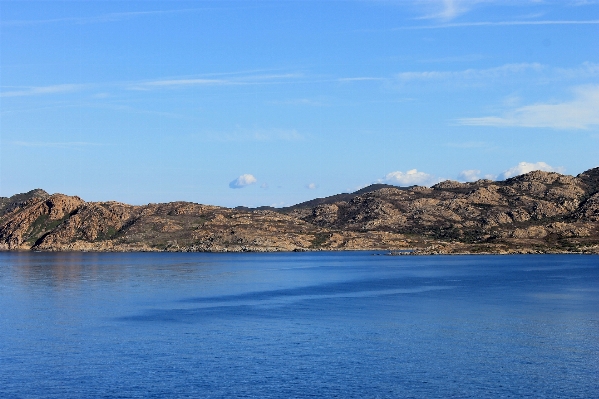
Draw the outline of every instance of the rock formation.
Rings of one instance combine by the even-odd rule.
[[[0,250],[83,251],[278,251],[379,249],[384,250],[411,250],[415,253],[547,253],[574,252],[599,253],[599,167],[574,177],[557,173],[536,171],[503,181],[480,180],[472,183],[445,181],[429,188],[417,186],[404,188],[382,185],[374,185],[353,193],[317,199],[286,208],[227,208],[183,202],[134,206],[116,202],[86,202],[78,197],[47,193],[40,189],[8,198],[0,198]]]

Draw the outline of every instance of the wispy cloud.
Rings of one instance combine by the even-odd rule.
[[[483,21],[473,22],[453,23],[449,23],[433,25],[407,26],[392,28],[391,30],[397,31],[398,30],[416,30],[439,29],[455,28],[476,27],[487,27],[510,26],[551,25],[594,25],[599,24],[599,20],[530,20],[528,21],[518,20],[512,21]]]
[[[347,78],[342,78],[336,79],[340,82],[349,82],[368,81],[378,81],[385,80],[385,78],[375,77],[351,77]]]
[[[104,144],[99,143],[89,142],[52,142],[30,141],[13,141],[12,144],[17,146],[26,147],[31,147],[54,148],[59,148],[72,149],[86,147],[100,146]]]
[[[94,16],[84,17],[69,17],[33,20],[15,20],[1,21],[0,26],[23,26],[58,23],[85,24],[116,22],[137,17],[163,15],[169,14],[186,13],[207,10],[210,8],[188,8],[186,9],[156,10],[127,12],[109,13]]]
[[[440,82],[463,85],[468,83],[473,84],[482,85],[497,81],[497,79],[512,77],[526,77],[526,79],[535,79],[537,82],[546,84],[550,82],[573,80],[577,80],[581,81],[599,77],[599,64],[590,62],[585,62],[576,66],[564,68],[565,67],[555,67],[538,63],[511,63],[489,68],[472,68],[454,71],[442,70],[412,71],[401,72],[394,75],[395,81],[401,84],[432,82]]]
[[[501,116],[490,116],[458,119],[458,123],[462,125],[475,126],[520,127],[565,129],[587,129],[592,126],[599,125],[599,85],[578,87],[575,91],[575,98],[570,101],[558,103],[541,103],[524,106],[507,112]]]
[[[486,0],[432,0],[434,1],[423,2],[427,7],[427,14],[416,19],[428,19],[451,20],[469,11],[478,3],[484,2]]]
[[[543,65],[536,63],[518,63],[516,64],[507,64],[496,67],[483,69],[469,69],[458,71],[427,71],[405,72],[398,73],[396,77],[400,82],[417,81],[437,80],[476,79],[486,79],[497,78],[513,74],[523,73],[529,71],[539,71],[543,69]]]
[[[216,79],[171,79],[169,80],[159,80],[141,83],[137,86],[185,86],[206,85],[210,85],[229,84],[232,82],[230,80]]]
[[[585,62],[580,65],[581,66],[569,68],[553,68],[552,70],[556,76],[563,78],[571,79],[590,78],[599,76],[599,64],[590,62]]]
[[[225,79],[165,79],[131,84],[126,87],[129,90],[145,91],[160,88],[177,87],[182,88],[196,86],[206,86],[229,85],[234,84],[233,81]]]
[[[300,73],[258,74],[240,75],[236,73],[224,73],[220,74],[209,74],[215,76],[221,75],[221,77],[213,77],[209,78],[204,76],[179,78],[166,78],[147,81],[129,82],[110,82],[91,84],[64,84],[41,86],[2,87],[4,91],[0,91],[0,97],[15,97],[45,95],[66,93],[80,91],[91,88],[100,89],[110,87],[112,91],[116,89],[139,90],[146,90],[170,88],[183,88],[207,86],[243,85],[275,84],[292,82],[304,76]],[[102,94],[100,95],[95,95],[94,98],[104,98],[109,96]]]
[[[129,85],[127,89],[136,90],[148,90],[154,88],[181,87],[204,86],[242,85],[263,84],[271,84],[283,81],[288,81],[292,79],[296,79],[304,76],[299,73],[287,73],[285,74],[266,74],[242,76],[235,76],[227,78],[192,78],[170,79],[163,79],[141,82],[137,82]]]
[[[22,88],[18,90],[6,91],[0,92],[0,97],[11,97],[32,96],[52,94],[72,92],[78,91],[84,88],[86,85],[74,84],[63,84],[59,85],[43,86],[38,86]]]
[[[443,57],[420,59],[416,62],[425,63],[458,63],[473,62],[482,60],[489,57],[480,54],[464,54],[466,55],[452,56]]]

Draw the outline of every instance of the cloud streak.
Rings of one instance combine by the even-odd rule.
[[[214,8],[189,8],[187,9],[157,10],[110,13],[87,17],[68,17],[48,19],[32,20],[12,20],[0,22],[0,26],[26,26],[57,23],[86,24],[99,23],[116,22],[137,17],[184,13],[208,10]]]
[[[575,91],[575,98],[570,101],[559,103],[541,103],[524,106],[507,112],[501,116],[490,116],[458,119],[459,125],[475,126],[515,127],[544,128],[575,130],[587,129],[593,126],[599,125],[599,85],[578,87]]]
[[[392,28],[391,31],[408,30],[418,30],[443,29],[473,27],[488,27],[511,26],[551,25],[595,25],[599,24],[599,20],[540,20],[534,21],[482,21],[474,22],[450,23],[434,25],[412,26],[408,26]]]
[[[437,1],[429,1],[429,8],[433,7],[435,11],[416,19],[438,19],[447,21],[455,18],[469,11],[472,7],[474,5],[481,2],[481,0],[441,0]]]
[[[428,71],[406,72],[399,73],[395,76],[400,82],[419,81],[444,80],[487,79],[496,78],[508,75],[522,73],[529,71],[542,71],[545,67],[538,63],[518,63],[516,64],[507,64],[496,67],[483,69],[469,69],[458,71]]]
[[[63,84],[43,86],[36,86],[20,87],[15,90],[9,90],[0,92],[0,97],[4,98],[45,95],[66,93],[79,91],[91,88],[97,88],[102,85],[114,88],[145,91],[146,90],[170,88],[182,88],[208,86],[258,85],[261,84],[275,84],[292,82],[299,78],[303,77],[303,74],[297,73],[284,73],[280,74],[267,74],[251,75],[222,78],[205,78],[201,77],[193,78],[188,78],[158,79],[149,81],[133,82],[108,82],[101,84]],[[217,75],[234,75],[234,73],[214,74]]]
[[[375,77],[352,77],[348,78],[339,78],[338,81],[341,82],[350,82],[369,81],[378,81],[385,80],[385,78]]]
[[[172,79],[161,79],[150,81],[134,83],[127,87],[132,90],[148,90],[154,88],[182,87],[205,86],[245,85],[266,84],[274,84],[285,81],[302,77],[304,75],[297,73],[288,73],[286,74],[253,75],[223,79],[194,78]]]
[[[84,85],[74,84],[63,84],[59,85],[44,86],[28,87],[24,89],[9,91],[1,92],[0,97],[15,97],[32,96],[64,93],[73,92],[81,90],[85,87]]]
[[[23,147],[29,147],[52,148],[77,148],[95,146],[100,146],[104,144],[89,142],[43,142],[29,141],[31,142],[23,141],[13,141],[12,144]]]

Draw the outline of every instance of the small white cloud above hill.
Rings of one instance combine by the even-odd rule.
[[[538,170],[542,171],[551,172],[555,172],[564,173],[564,167],[553,167],[544,162],[531,163],[527,162],[520,162],[519,164],[507,170],[500,174],[500,178],[506,179],[523,174]]]
[[[459,181],[472,182],[479,180],[481,171],[472,169],[473,170],[464,170],[459,173],[458,178]]]
[[[440,180],[434,176],[424,172],[418,171],[417,169],[413,169],[406,172],[399,171],[395,171],[387,174],[384,178],[379,180],[379,182],[384,183],[402,186],[423,185],[431,185],[436,183]]]
[[[249,185],[253,184],[257,182],[257,180],[253,175],[249,174],[245,174],[241,175],[236,179],[230,182],[229,185],[230,188],[235,189],[243,188]]]

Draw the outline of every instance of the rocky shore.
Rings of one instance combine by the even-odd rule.
[[[537,171],[502,181],[481,180],[471,183],[446,181],[429,188],[417,186],[407,188],[384,185],[374,185],[356,192],[317,199],[286,208],[228,208],[185,202],[177,202],[136,206],[115,202],[87,202],[76,196],[49,194],[39,189],[9,197],[0,197],[0,250],[73,251],[149,251],[248,252],[336,250],[385,250],[392,254],[462,254],[489,253],[493,254],[532,253],[599,253],[599,167],[574,176]]]

